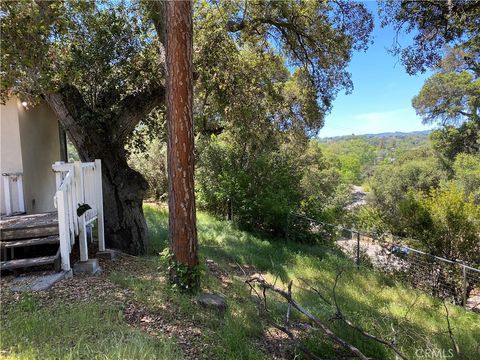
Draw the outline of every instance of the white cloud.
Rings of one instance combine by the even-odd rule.
[[[387,123],[391,123],[392,119],[398,119],[404,116],[411,116],[411,109],[406,108],[404,109],[399,109],[387,111],[379,112],[371,112],[358,114],[353,116],[353,119],[359,121],[367,123],[373,125],[382,126]]]

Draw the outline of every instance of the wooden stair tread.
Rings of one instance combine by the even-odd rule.
[[[17,260],[2,261],[0,264],[0,270],[10,270],[20,268],[30,267],[51,264],[55,263],[58,257],[58,252],[57,255],[39,257],[35,258],[15,259]]]
[[[2,217],[0,220],[0,229],[4,230],[11,229],[19,229],[43,227],[44,226],[58,225],[58,216],[57,212],[46,212],[48,213],[33,214],[21,215]]]
[[[57,235],[52,235],[54,236],[49,236],[45,237],[28,239],[22,240],[17,240],[5,242],[0,243],[1,247],[8,248],[13,248],[33,246],[39,245],[50,244],[58,244],[59,242],[59,236]]]
[[[3,241],[8,241],[24,239],[45,237],[59,234],[58,221],[58,214],[55,212],[50,212],[46,213],[4,217],[0,219],[0,239]]]
[[[38,227],[32,227],[20,229],[16,228],[17,229],[5,229],[1,230],[0,240],[5,241],[10,241],[24,239],[36,238],[50,236],[59,234],[59,230],[58,225],[54,225]]]

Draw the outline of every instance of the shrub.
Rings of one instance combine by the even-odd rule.
[[[463,190],[467,195],[472,195],[476,203],[480,205],[480,154],[475,155],[471,154],[461,153],[455,159],[453,166],[454,171],[455,175],[454,177],[456,181]]]
[[[145,150],[141,152],[131,152],[129,159],[129,163],[131,167],[142,174],[148,182],[149,188],[147,193],[147,197],[157,200],[166,200],[168,191],[167,164],[166,143],[158,139],[155,139],[145,145]]]
[[[300,175],[297,167],[291,158],[286,153],[262,151],[254,156],[250,156],[248,162],[241,164],[241,156],[223,136],[212,138],[202,151],[199,165],[197,169],[198,205],[216,214],[225,216],[231,211],[240,225],[249,228],[259,228],[276,232],[281,232],[285,230],[287,214],[293,211],[300,201],[300,194],[299,189]]]
[[[431,222],[430,231],[424,232],[421,240],[425,242],[432,253],[451,259],[461,259],[476,265],[480,265],[480,207],[475,203],[472,195],[466,196],[463,190],[457,186],[454,182],[450,182],[441,188],[432,190],[429,195],[420,199],[420,204],[428,213]]]

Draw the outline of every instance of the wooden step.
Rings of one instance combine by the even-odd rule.
[[[36,266],[46,265],[55,263],[59,257],[57,254],[52,256],[48,256],[33,258],[20,259],[5,261],[0,262],[0,270],[11,270],[20,268],[24,268]]]
[[[17,240],[4,242],[0,242],[0,246],[7,249],[10,248],[14,248],[34,246],[48,244],[58,244],[59,242],[59,236],[57,235],[53,235],[55,236],[50,236],[38,238],[29,239],[21,240]]]
[[[44,237],[59,234],[57,212],[50,212],[50,213],[26,215],[7,217],[0,219],[0,239],[4,241],[15,240]]]

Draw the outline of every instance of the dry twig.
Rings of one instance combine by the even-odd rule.
[[[446,313],[446,318],[448,329],[448,333],[450,338],[452,342],[453,347],[454,347],[457,358],[462,359],[462,358],[458,344],[456,341],[450,322],[449,311],[447,306],[445,302],[445,300],[443,300],[443,305],[445,309]]]
[[[363,360],[369,360],[359,349],[347,342],[343,339],[339,337],[326,326],[322,321],[305,309],[295,301],[289,293],[284,290],[272,285],[267,282],[262,278],[258,276],[256,276],[246,280],[246,283],[253,289],[253,283],[257,283],[263,290],[264,297],[266,294],[266,290],[270,290],[278,294],[284,298],[292,307],[304,315],[309,319],[328,337],[333,341],[342,347],[354,354],[359,358]],[[276,326],[279,330],[283,331],[282,329],[283,327]],[[287,332],[286,334],[290,336]]]
[[[378,342],[388,347],[396,353],[401,359],[408,360],[408,358],[400,351],[396,347],[393,342],[388,341],[366,332],[356,325],[347,319],[346,319],[341,310],[338,304],[336,294],[336,290],[337,284],[342,272],[338,272],[336,276],[334,285],[333,290],[333,295],[334,303],[336,308],[336,312],[332,319],[341,321],[350,327],[364,336],[368,338]]]

